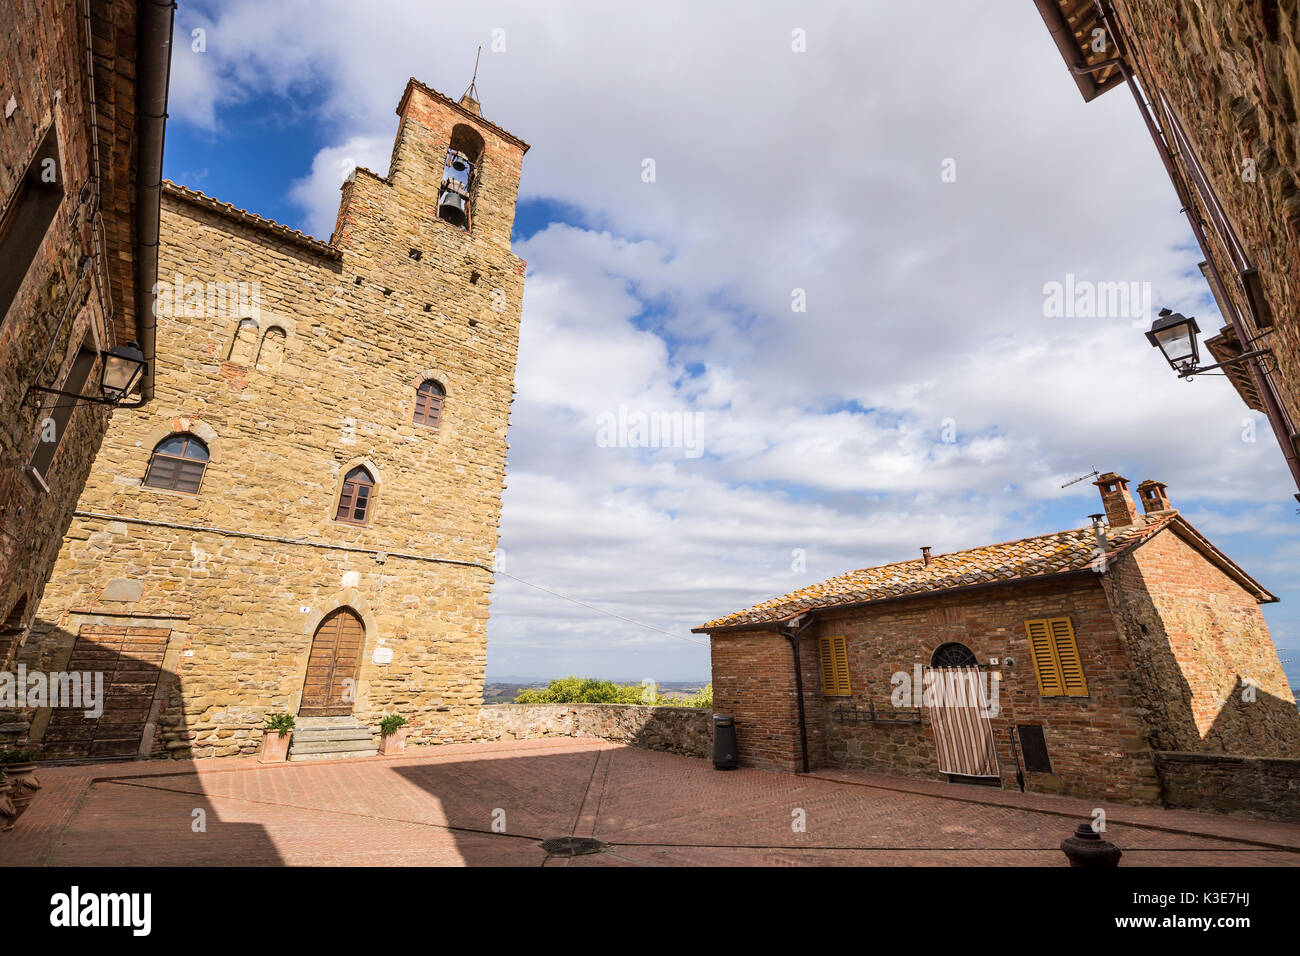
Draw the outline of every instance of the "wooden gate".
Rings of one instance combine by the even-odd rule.
[[[41,742],[43,758],[107,757],[136,756],[160,678],[170,628],[82,626],[65,671],[85,676],[97,673],[103,674],[103,712],[98,718],[85,716],[85,706],[55,707]]]
[[[355,697],[355,683],[364,642],[364,627],[360,618],[352,609],[344,607],[331,612],[321,623],[313,638],[299,712],[300,716],[342,716],[351,714]]]
[[[999,770],[988,704],[978,667],[926,668],[925,691],[938,757],[939,772],[961,777],[999,778]]]

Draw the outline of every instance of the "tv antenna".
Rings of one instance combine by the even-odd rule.
[[[1094,468],[1093,471],[1080,477],[1076,478],[1065,483],[1060,486],[1061,488],[1065,488],[1077,483],[1081,482],[1091,477],[1099,475],[1099,470]]]

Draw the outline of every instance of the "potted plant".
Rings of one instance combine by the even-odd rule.
[[[380,722],[381,735],[380,754],[385,755],[402,754],[407,733],[406,719],[397,713],[382,718]]]
[[[276,713],[268,717],[258,759],[262,763],[282,762],[286,760],[295,719],[293,715],[285,713]]]
[[[8,748],[0,752],[0,767],[5,773],[10,785],[9,798],[16,811],[15,819],[30,805],[35,793],[41,786],[35,775],[37,749]]]
[[[6,832],[12,829],[20,813],[14,806],[11,797],[11,783],[7,778],[4,771],[0,768],[0,832]]]

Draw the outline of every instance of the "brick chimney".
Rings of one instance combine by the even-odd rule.
[[[1166,492],[1167,484],[1151,479],[1146,479],[1138,485],[1139,497],[1145,514],[1150,514],[1158,512],[1164,512],[1173,510]]]
[[[1114,472],[1102,474],[1094,484],[1099,488],[1108,523],[1111,529],[1117,529],[1127,527],[1137,522],[1138,516],[1137,510],[1128,490],[1128,480]]]

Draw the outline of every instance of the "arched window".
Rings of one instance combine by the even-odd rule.
[[[468,231],[471,226],[471,208],[479,175],[480,162],[484,151],[484,141],[476,131],[463,123],[453,127],[450,145],[444,165],[444,173],[439,197],[438,217],[457,227]]]
[[[439,383],[430,379],[421,383],[417,389],[413,419],[414,423],[435,429],[439,427],[445,391]]]
[[[262,339],[256,362],[256,368],[260,371],[275,371],[280,365],[283,358],[286,340],[286,333],[282,328],[272,327],[267,330]]]
[[[358,466],[349,471],[345,477],[341,491],[336,512],[335,520],[358,525],[365,525],[372,501],[375,485],[374,479],[364,467]]]
[[[932,658],[932,667],[938,668],[955,667],[970,667],[977,666],[978,662],[976,656],[966,645],[956,642],[950,642],[942,645],[936,649]]]
[[[198,493],[209,458],[208,447],[200,440],[190,433],[173,434],[164,439],[154,448],[143,484],[148,487],[192,493]]]

